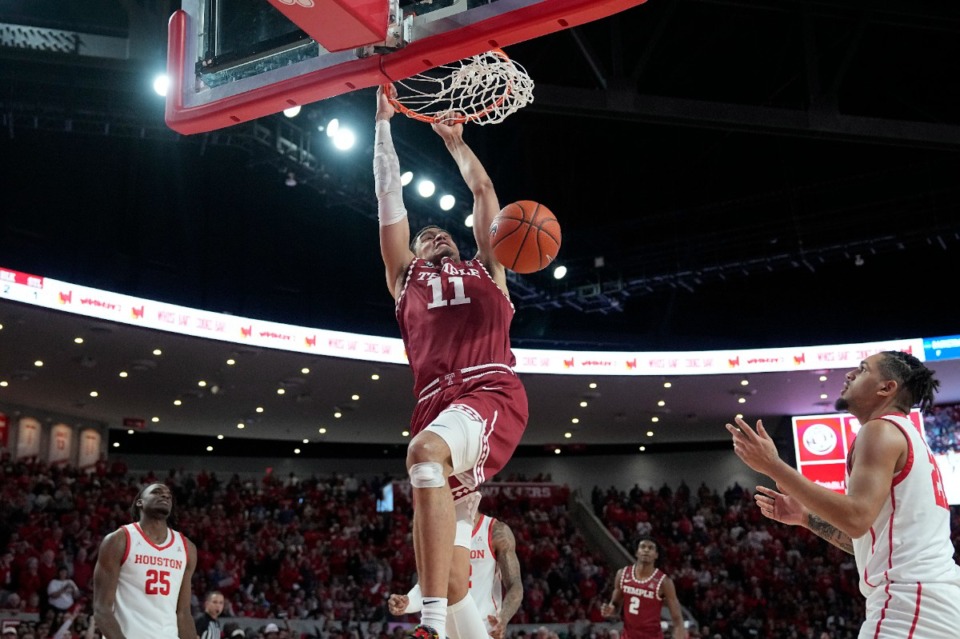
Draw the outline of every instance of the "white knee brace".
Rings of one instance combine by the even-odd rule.
[[[410,481],[413,488],[436,488],[448,485],[443,473],[443,468],[441,464],[436,462],[422,462],[414,464],[410,467],[409,472]]]

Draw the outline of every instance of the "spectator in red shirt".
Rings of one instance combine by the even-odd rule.
[[[90,557],[86,548],[81,547],[77,551],[73,564],[73,580],[82,591],[87,593],[91,592],[92,588],[91,581],[95,563]]]

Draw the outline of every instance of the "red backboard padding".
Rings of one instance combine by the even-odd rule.
[[[288,107],[307,104],[352,91],[404,79],[421,72],[496,48],[500,48],[603,18],[642,4],[647,0],[548,0],[497,14],[464,26],[425,37],[399,49],[362,58],[354,58],[238,94],[189,106],[184,102],[184,64],[191,68],[195,61],[185,59],[189,15],[181,10],[174,13],[168,22],[168,50],[167,65],[171,83],[166,102],[165,120],[170,128],[182,134],[193,134],[220,129],[282,111]]]
[[[299,2],[288,0],[267,0],[279,11],[328,51],[335,52],[382,42],[385,40],[388,20],[388,3],[383,0],[312,0]]]

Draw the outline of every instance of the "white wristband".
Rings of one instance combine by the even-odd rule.
[[[402,196],[402,186],[400,178],[399,161],[392,140],[390,125],[389,121],[381,119],[376,122],[375,134],[374,167],[375,189],[378,201],[378,218],[380,226],[386,226],[394,224],[406,217],[407,213]]]
[[[422,611],[423,601],[422,592],[418,583],[407,593],[408,603],[405,609],[404,613],[412,613]]]

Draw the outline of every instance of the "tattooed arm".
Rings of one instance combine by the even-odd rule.
[[[854,551],[851,537],[838,529],[813,513],[808,513],[806,527],[818,536],[828,542],[847,553],[853,555]]]

